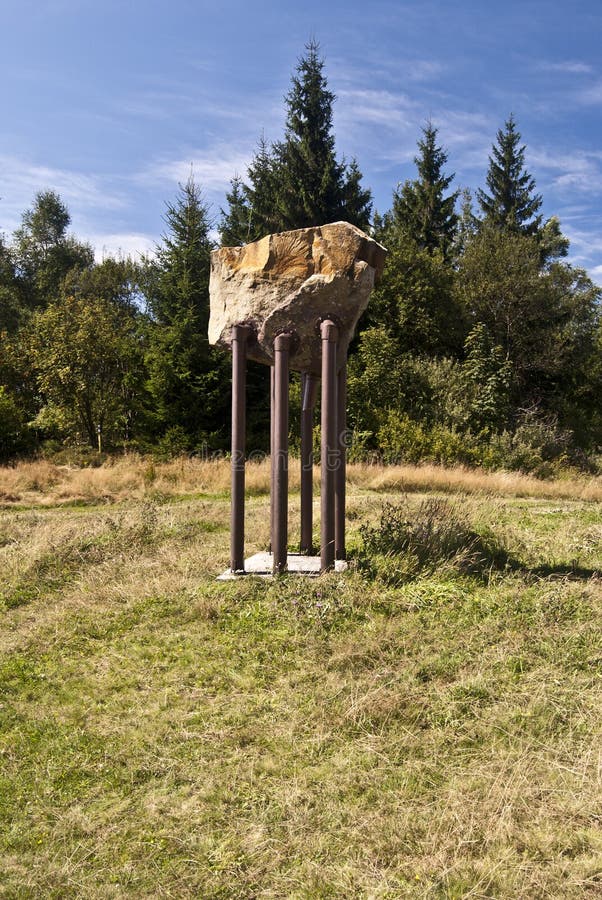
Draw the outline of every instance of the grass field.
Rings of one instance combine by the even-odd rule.
[[[288,578],[217,583],[214,578],[228,563],[228,471],[225,463],[127,461],[86,471],[35,463],[0,472],[0,898],[465,898],[575,898],[602,897],[602,484],[600,478],[541,482],[529,478],[437,469],[350,467],[349,489],[350,572],[313,581]],[[438,516],[463,518],[486,545],[505,551],[467,567],[455,557],[406,572],[393,555],[367,571],[359,529],[378,528],[383,503],[400,503],[418,518],[439,497]],[[248,553],[265,548],[269,537],[266,463],[249,468]],[[291,541],[297,536],[298,495],[291,496]]]

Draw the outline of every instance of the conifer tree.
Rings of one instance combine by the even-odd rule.
[[[282,224],[278,200],[282,177],[274,148],[269,145],[263,132],[258,143],[258,148],[254,158],[248,169],[249,180],[250,184],[245,190],[249,207],[249,231],[247,240],[251,241],[256,240],[269,233],[285,230],[286,226]]]
[[[155,429],[158,434],[177,431],[186,447],[191,448],[205,442],[220,446],[227,418],[228,390],[227,357],[209,346],[207,334],[209,315],[209,281],[211,241],[209,212],[198,187],[192,177],[182,186],[175,202],[168,204],[165,219],[168,230],[153,262],[149,265],[146,278],[146,291],[151,318],[147,363],[150,375],[148,387],[155,411]]]
[[[440,250],[444,257],[448,257],[453,244],[458,224],[458,217],[455,212],[455,205],[459,191],[445,196],[445,192],[453,180],[454,175],[445,176],[442,169],[447,161],[447,154],[437,143],[437,130],[430,122],[422,129],[423,137],[418,143],[419,153],[414,159],[418,172],[418,178],[413,181],[407,181],[394,193],[392,222],[409,234],[420,248],[430,251]]]
[[[290,90],[285,99],[287,111],[284,140],[270,145],[261,137],[258,150],[248,170],[249,184],[233,184],[228,198],[229,210],[224,212],[221,230],[223,244],[235,237],[235,243],[242,243],[241,218],[249,212],[245,240],[255,240],[269,233],[324,224],[344,219],[364,229],[368,228],[372,204],[370,192],[361,186],[361,175],[355,159],[348,164],[337,160],[332,125],[334,95],[328,88],[318,44],[312,40],[306,47],[306,54],[299,60]]]
[[[524,168],[525,146],[520,144],[521,136],[516,127],[515,118],[511,115],[504,127],[497,132],[497,143],[492,146],[492,154],[489,158],[489,168],[486,180],[490,194],[481,189],[477,189],[477,198],[487,224],[512,233],[530,236],[537,236],[540,230],[542,218],[538,213],[542,205],[542,196],[535,193],[535,180]]]
[[[228,211],[221,210],[222,218],[219,226],[219,230],[222,246],[230,247],[243,245],[250,240],[250,230],[251,226],[250,215],[250,208],[246,197],[245,188],[242,178],[237,173],[231,181],[231,190],[225,195],[228,203]]]
[[[335,139],[332,129],[334,94],[329,90],[324,72],[324,62],[319,53],[319,45],[313,40],[306,45],[306,54],[299,60],[286,101],[287,115],[284,140],[274,146],[278,175],[278,209],[282,227],[286,229],[313,226],[344,219],[363,228],[368,228],[371,209],[370,192],[360,187],[361,174],[354,160],[349,166],[336,159]]]

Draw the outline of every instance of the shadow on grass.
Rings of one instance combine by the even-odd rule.
[[[487,580],[494,572],[521,574],[528,578],[565,578],[577,580],[587,580],[600,576],[600,571],[579,565],[576,561],[568,564],[545,564],[533,567],[528,566],[508,550],[491,530],[477,532],[457,503],[437,498],[426,499],[416,508],[410,508],[407,498],[403,497],[398,503],[384,503],[379,523],[372,527],[364,525],[360,530],[363,545],[357,554],[358,568],[369,576],[378,578],[388,584],[402,584],[422,574],[451,571]]]

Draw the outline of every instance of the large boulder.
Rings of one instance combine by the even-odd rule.
[[[289,331],[295,334],[290,364],[297,371],[320,373],[321,355],[319,324],[325,318],[332,318],[339,327],[339,363],[343,362],[358,319],[366,307],[371,290],[382,273],[386,249],[350,223],[340,222],[331,224],[269,235],[258,241],[239,247],[214,250],[211,259],[209,342],[230,348],[232,327],[238,324],[250,325],[255,333],[247,348],[250,358],[270,365],[273,361],[273,345],[276,334]]]

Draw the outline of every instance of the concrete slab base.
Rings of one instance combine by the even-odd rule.
[[[250,575],[268,578],[273,577],[272,569],[273,561],[273,554],[266,552],[259,552],[245,560],[244,571],[240,572],[234,572],[229,569],[220,575],[217,580],[233,580]],[[318,577],[320,573],[320,557],[304,555],[296,553],[289,553],[287,558],[288,566],[287,574],[300,575],[312,577]],[[344,560],[335,560],[335,572],[342,572],[348,569],[348,563]]]

